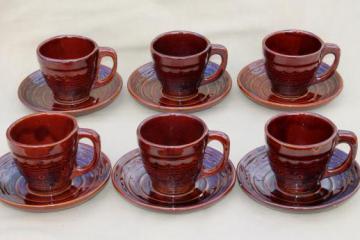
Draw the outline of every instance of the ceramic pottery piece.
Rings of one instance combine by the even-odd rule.
[[[309,86],[328,80],[335,72],[340,60],[340,49],[337,45],[329,43],[324,43],[319,37],[312,33],[301,30],[285,30],[272,33],[265,37],[263,41],[263,50],[265,61],[265,68],[271,83],[271,90],[278,95],[287,96],[302,96],[306,94]],[[334,62],[328,69],[320,74],[318,70],[324,57],[329,54],[334,55]]]
[[[359,165],[354,161],[352,165],[345,171],[339,174],[321,180],[321,188],[315,193],[309,195],[307,199],[303,198],[299,199],[289,197],[281,192],[276,185],[276,179],[274,173],[271,168],[266,146],[262,146],[255,149],[241,159],[237,167],[237,177],[240,185],[247,195],[256,201],[267,206],[285,210],[300,212],[304,212],[320,210],[335,207],[344,202],[356,193],[359,188],[360,172]],[[334,168],[342,164],[349,155],[340,150],[335,149],[328,163],[328,168]]]
[[[27,182],[18,169],[16,165],[15,160],[10,153],[8,153],[1,157],[0,158],[0,201],[5,203],[11,206],[25,210],[40,212],[46,212],[69,208],[76,206],[90,199],[103,189],[110,176],[111,166],[110,161],[104,153],[101,153],[100,158],[96,165],[87,173],[79,176],[72,179],[70,187],[60,194],[52,196],[33,194],[28,188]],[[79,143],[78,150],[76,156],[76,164],[80,167],[87,166],[91,161],[93,157],[94,151],[93,147],[85,144]]]
[[[163,195],[173,196],[186,194],[194,189],[198,178],[217,174],[226,165],[229,160],[230,140],[226,134],[218,131],[209,131],[205,123],[199,118],[195,116],[184,114],[162,114],[152,116],[146,119],[138,126],[137,135],[140,152],[143,160],[144,166],[151,180],[153,190]],[[223,158],[214,168],[208,169],[203,169],[203,160],[206,147],[210,141],[219,141],[223,148]]]
[[[120,75],[116,73],[109,83],[99,87],[93,88],[90,92],[89,98],[85,101],[73,104],[66,104],[56,101],[52,92],[48,86],[44,77],[40,70],[38,70],[25,78],[19,87],[18,92],[18,96],[23,104],[33,110],[40,112],[58,112],[65,113],[77,116],[91,113],[101,109],[113,102],[120,92],[123,84]],[[110,74],[111,69],[105,66],[100,66],[99,73],[100,78],[104,78]]]
[[[218,79],[218,80],[208,84],[200,86],[196,95],[191,97],[173,98],[163,94],[161,84],[154,70],[153,63],[148,63],[135,70],[129,78],[127,87],[130,93],[136,100],[142,104],[155,110],[169,112],[192,112],[204,110],[213,106],[221,102],[230,91],[232,84],[232,79],[226,70]],[[209,62],[206,67],[204,75],[209,76],[216,72],[219,67],[216,63]]]
[[[77,124],[76,119],[68,115],[55,113],[39,113],[26,116],[12,123],[7,130],[6,134],[12,157],[19,171],[26,181],[27,191],[34,195],[43,196],[56,196],[66,191],[71,188],[73,179],[89,172],[95,167],[100,159],[101,149],[99,135],[91,129],[79,128]],[[83,138],[87,138],[93,143],[94,151],[92,159],[87,166],[82,167],[76,166],[76,159],[79,140]]]
[[[300,110],[318,107],[326,104],[339,95],[343,88],[343,81],[340,75],[336,72],[327,80],[315,84],[308,87],[307,91],[304,95],[296,97],[288,97],[276,94],[272,91],[270,79],[266,73],[264,60],[258,60],[243,68],[239,74],[237,80],[238,85],[240,89],[250,100],[267,107],[283,110]],[[329,70],[329,66],[322,62],[320,66],[317,70],[317,74],[320,75]]]
[[[195,187],[192,191],[182,195],[175,196],[171,196],[160,194],[152,188],[151,180],[144,167],[142,157],[138,148],[120,158],[114,167],[112,173],[112,181],[115,188],[125,199],[131,203],[144,208],[171,213],[175,213],[200,209],[208,207],[222,199],[233,188],[235,181],[235,170],[233,164],[229,160],[222,170],[214,175],[198,178],[196,182]],[[206,169],[210,169],[219,164],[223,156],[220,152],[210,147],[206,147],[202,166]]]
[[[321,194],[321,181],[322,179],[341,174],[346,171],[352,166],[356,156],[357,150],[357,136],[352,132],[338,129],[330,120],[320,115],[311,113],[288,113],[278,115],[270,119],[265,126],[265,132],[268,151],[268,156],[270,165],[275,175],[277,190],[287,197],[301,201],[309,201],[314,195]],[[345,161],[340,165],[335,168],[329,168],[328,163],[332,156],[335,148],[340,142],[349,145],[350,149],[349,153]]]
[[[37,55],[41,71],[47,84],[51,90],[54,96],[54,100],[58,103],[67,104],[77,104],[89,100],[91,90],[108,84],[115,76],[117,68],[117,56],[115,50],[107,47],[98,47],[96,42],[86,37],[73,35],[60,35],[46,40],[39,45],[37,49]],[[109,75],[103,78],[98,78],[101,60],[104,57],[110,57],[113,61],[113,66]]]
[[[198,96],[198,88],[202,85],[208,84],[218,80],[225,70],[227,63],[227,51],[224,46],[217,44],[211,44],[209,40],[203,36],[197,33],[186,31],[172,31],[161,34],[152,41],[150,49],[154,63],[154,69],[159,80],[162,86],[162,91],[163,95],[176,100],[179,98],[192,98]],[[204,72],[209,60],[212,55],[219,55],[221,58],[221,63],[218,69],[212,74],[208,76],[204,75]]]

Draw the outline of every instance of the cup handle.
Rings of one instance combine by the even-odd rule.
[[[116,73],[117,67],[117,55],[114,49],[107,47],[99,47],[98,70],[99,69],[98,71],[100,71],[100,65],[102,58],[107,56],[112,58],[113,62],[113,66],[109,75],[102,79],[97,79],[93,87],[93,88],[97,88],[105,85],[109,83],[113,78]]]
[[[209,83],[213,82],[219,78],[222,75],[226,68],[227,64],[228,54],[227,50],[223,45],[217,44],[211,44],[210,58],[213,55],[219,55],[221,58],[221,63],[219,67],[216,72],[209,76],[204,78],[201,83],[201,85],[209,84]]]
[[[350,150],[348,155],[345,161],[339,166],[333,169],[327,169],[323,177],[323,178],[327,178],[336,175],[340,174],[348,169],[352,164],[355,159],[357,151],[358,144],[357,143],[357,139],[356,135],[352,132],[351,131],[339,130],[336,145],[340,143],[345,143],[349,145],[350,146]]]
[[[333,54],[335,58],[334,59],[333,63],[328,70],[324,73],[318,76],[317,75],[312,83],[312,84],[316,84],[324,81],[330,78],[335,72],[338,66],[340,58],[340,48],[335,44],[329,43],[325,43],[325,45],[321,53],[321,63],[323,59],[327,54]],[[319,67],[317,68],[320,68],[320,64]]]
[[[222,159],[217,165],[210,169],[206,169],[202,168],[200,175],[200,177],[204,177],[213,175],[217,173],[222,170],[229,160],[230,146],[230,140],[228,136],[224,133],[219,131],[209,131],[208,136],[208,142],[216,140],[220,142],[222,144],[223,148],[223,155]]]
[[[93,158],[91,162],[88,165],[81,168],[79,167],[75,167],[72,172],[71,179],[82,175],[92,170],[97,164],[100,158],[101,150],[100,135],[99,137],[98,133],[93,130],[84,128],[80,128],[78,134],[78,141],[83,138],[87,138],[93,143],[94,151]]]

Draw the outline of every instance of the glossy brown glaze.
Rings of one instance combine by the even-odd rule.
[[[298,97],[285,97],[272,92],[270,79],[269,79],[265,69],[264,60],[258,60],[243,68],[239,74],[237,80],[238,86],[249,99],[264,106],[284,110],[301,110],[313,108],[321,106],[329,102],[339,95],[343,88],[343,81],[340,75],[336,72],[327,80],[310,86],[306,94]],[[323,63],[322,63],[318,69],[318,74],[322,74],[328,70],[329,66]]]
[[[120,75],[116,73],[111,82],[103,86],[95,88],[91,90],[89,99],[83,102],[76,104],[63,104],[56,101],[51,90],[46,83],[43,75],[39,69],[25,78],[22,82],[18,89],[18,96],[22,103],[33,110],[41,112],[58,112],[65,113],[77,116],[88,114],[101,109],[113,102],[120,92],[122,87],[122,80]],[[99,75],[102,79],[111,73],[111,69],[105,66],[100,66]]]
[[[172,112],[193,112],[203,110],[209,108],[222,101],[229,92],[230,92],[232,84],[232,79],[226,70],[223,74],[217,81],[199,87],[197,96],[186,98],[184,97],[180,99],[169,98],[162,93],[162,88],[153,68],[153,63],[147,63],[133,72],[129,78],[127,86],[130,93],[137,101],[146,106],[159,111]],[[219,66],[215,63],[209,62],[205,70],[205,75],[208,76],[216,72]]]
[[[172,213],[176,213],[181,212],[200,209],[208,207],[222,199],[233,188],[235,181],[235,170],[233,165],[230,160],[217,174],[211,176],[201,177],[196,181],[195,188],[189,193],[177,196],[169,196],[160,194],[152,188],[151,180],[144,167],[139,148],[129,152],[118,160],[112,171],[112,182],[117,191],[127,200],[131,203],[144,208]],[[208,146],[205,150],[203,165],[205,169],[210,169],[217,165],[221,162],[223,157],[222,153]]]
[[[340,57],[340,49],[337,45],[323,42],[319,37],[312,33],[300,30],[286,30],[284,31],[279,31],[266,36],[263,41],[263,51],[265,59],[265,65],[268,76],[271,81],[272,91],[279,95],[290,96],[301,96],[307,93],[307,89],[310,85],[319,83],[328,79],[334,74],[339,63]],[[319,75],[316,74],[322,60],[327,54],[333,54],[335,58],[333,63],[327,71]]]
[[[193,32],[185,31],[174,31],[164,33],[156,37],[151,44],[151,52],[154,62],[154,66],[156,74],[162,85],[162,93],[170,98],[191,97],[197,95],[199,86],[218,80],[225,70],[227,63],[227,51],[224,46],[217,44],[211,44],[208,39],[201,35]],[[211,55],[219,55],[222,61],[216,72],[209,76],[204,76],[204,71]]]
[[[5,203],[11,206],[25,210],[40,212],[45,212],[69,208],[78,205],[95,196],[105,185],[110,177],[111,165],[109,160],[105,154],[101,152],[100,159],[92,170],[87,173],[72,179],[71,187],[60,194],[53,196],[45,196],[34,194],[28,189],[26,180],[19,171],[10,152],[0,157],[0,201]],[[78,149],[76,157],[76,164],[81,167],[89,165],[93,158],[94,150],[92,146],[80,143]]]
[[[73,179],[90,171],[95,167],[100,157],[100,136],[94,131],[89,129],[79,128],[75,119],[69,115],[50,113],[41,113],[37,114],[29,115],[18,120],[9,127],[6,134],[13,158],[20,172],[24,177],[27,183],[27,187],[33,194],[43,196],[52,196],[60,194],[69,188]],[[94,152],[93,159],[90,164],[84,167],[76,167],[76,161],[77,147],[81,138],[87,138],[94,144]]]
[[[303,212],[319,210],[337,206],[344,202],[356,193],[360,186],[360,169],[358,164],[354,161],[352,166],[343,173],[322,179],[321,184],[321,189],[315,194],[313,194],[306,199],[302,198],[300,199],[291,197],[282,193],[277,187],[275,177],[270,165],[267,153],[267,146],[262,146],[253,150],[244,156],[240,161],[237,167],[237,176],[239,183],[242,188],[251,198],[260,203],[268,206],[291,211]],[[348,155],[341,150],[335,149],[328,164],[328,168],[335,168],[343,163],[347,159]]]
[[[311,113],[294,113],[278,115],[269,120],[265,126],[266,140],[268,147],[268,156],[270,161],[270,165],[274,173],[278,190],[289,196],[295,196],[299,201],[303,198],[305,199],[317,193],[321,188],[321,180],[345,172],[352,164],[355,159],[357,151],[357,137],[353,132],[341,130],[337,130],[336,126],[328,119],[320,115]],[[339,166],[334,169],[329,169],[327,166],[335,148],[340,143],[347,143],[350,147],[350,151],[346,160]]]
[[[108,84],[112,79],[116,73],[117,65],[117,55],[113,49],[106,47],[100,47],[92,40],[86,37],[71,35],[60,35],[49,39],[41,43],[37,49],[37,54],[40,68],[49,87],[52,91],[57,102],[65,104],[77,104],[88,100],[92,89],[98,87]],[[101,59],[104,57],[110,57],[113,61],[113,67],[109,75],[102,79],[98,79],[98,75]]]
[[[206,125],[201,119],[194,116],[183,114],[174,114],[168,114],[156,115],[146,119],[140,124],[137,130],[138,143],[144,164],[144,167],[149,175],[152,183],[153,190],[168,196],[186,194],[194,189],[198,177],[210,176],[216,174],[223,169],[229,159],[230,140],[226,134],[218,131],[209,131]],[[218,165],[211,169],[203,169],[203,160],[206,147],[209,141],[216,140],[222,144],[224,153],[222,160]]]

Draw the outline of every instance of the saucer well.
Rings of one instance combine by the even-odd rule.
[[[74,178],[72,182],[72,186],[64,192],[55,196],[43,196],[34,194],[28,191],[26,180],[24,178],[20,173],[17,168],[10,152],[0,157],[0,201],[20,209],[39,212],[45,212],[69,208],[80,204],[95,196],[105,185],[110,177],[111,165],[109,160],[106,155],[102,153],[100,161],[93,170],[81,176]],[[87,164],[92,160],[93,154],[93,147],[89,145],[80,143],[78,148],[77,157],[77,163],[79,166],[83,166]]]
[[[323,82],[310,86],[307,93],[305,95],[297,97],[286,97],[274,94],[271,89],[271,84],[265,69],[264,60],[258,60],[243,68],[238,75],[237,82],[241,90],[250,100],[267,107],[284,110],[297,110],[315,108],[323,105],[329,102],[339,95],[343,88],[343,81],[341,77],[337,72],[329,79]],[[319,74],[325,71],[330,67],[326,64],[322,63],[319,69]]]
[[[284,195],[277,189],[274,175],[271,169],[267,155],[267,150],[265,146],[254,149],[241,159],[237,167],[237,177],[241,187],[251,198],[260,203],[272,207],[300,212],[304,212],[324,209],[336,206],[350,198],[359,189],[360,175],[359,165],[355,162],[352,167],[343,173],[332,177],[323,179],[321,182],[321,189],[310,198],[311,200],[304,201],[298,198],[289,198]],[[331,169],[339,165],[346,159],[347,154],[341,150],[335,149],[332,157],[328,164]]]
[[[112,81],[106,85],[92,90],[90,94],[90,98],[84,102],[72,105],[62,104],[55,101],[52,93],[45,80],[43,75],[40,70],[38,70],[31,74],[23,80],[18,89],[18,96],[22,103],[31,109],[40,112],[61,112],[77,116],[80,115],[84,115],[101,109],[110,104],[120,93],[122,86],[122,80],[120,75],[116,74]],[[101,65],[99,72],[100,78],[106,77],[111,71],[111,69],[105,66]]]
[[[212,107],[221,101],[230,91],[232,84],[231,78],[227,71],[217,80],[212,83],[206,85],[200,86],[198,95],[188,99],[170,99],[162,94],[162,88],[160,82],[157,77],[153,67],[153,63],[150,62],[140,67],[133,72],[129,78],[127,86],[130,93],[136,100],[142,104],[155,110],[167,112],[193,112],[203,110]],[[211,75],[217,70],[218,65],[209,61],[205,71],[205,75]]]
[[[172,213],[193,210],[207,207],[215,203],[221,199],[233,188],[235,181],[235,170],[233,165],[229,160],[229,163],[222,171],[215,175],[199,179],[196,184],[196,188],[190,193],[179,196],[170,196],[158,194],[152,190],[151,181],[143,166],[142,158],[140,154],[139,149],[135,149],[119,159],[112,171],[112,181],[114,186],[121,195],[132,204],[149,209]],[[210,147],[207,147],[204,158],[204,167],[209,168],[214,166],[222,159],[222,153]]]

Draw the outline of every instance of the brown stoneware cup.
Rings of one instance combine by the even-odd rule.
[[[265,61],[265,66],[267,74],[271,82],[273,92],[280,95],[287,96],[300,96],[306,94],[307,90],[309,86],[329,79],[335,72],[339,63],[340,57],[340,49],[337,45],[329,43],[324,43],[319,37],[312,33],[300,30],[285,30],[273,33],[265,37],[262,44]],[[333,54],[335,58],[333,64],[324,72],[320,74],[317,73],[323,58],[328,54]]]
[[[229,154],[230,142],[228,136],[224,133],[216,131],[209,131],[206,125],[201,119],[191,115],[171,113],[153,116],[143,121],[139,126],[137,130],[138,143],[143,160],[144,166],[151,180],[154,192],[166,195],[179,195],[188,193],[194,190],[197,179],[206,176],[214,175],[223,169],[229,160]],[[218,140],[223,145],[223,159],[211,169],[203,169],[203,161],[205,150],[209,141]]]
[[[56,101],[63,104],[75,104],[85,101],[89,98],[92,88],[96,88],[105,85],[110,82],[116,73],[117,65],[117,56],[115,50],[107,47],[100,47],[92,40],[83,36],[67,35],[61,35],[49,39],[41,43],[37,49],[37,54],[40,68],[49,87],[52,91]],[[111,57],[113,61],[113,66],[110,74],[105,79],[98,79],[98,73],[102,57]]]
[[[340,130],[328,119],[318,114],[306,113],[293,113],[291,114],[282,114],[274,117],[268,121],[265,127],[267,146],[268,144],[268,156],[270,160],[270,165],[275,175],[278,190],[286,194],[295,196],[310,195],[315,193],[320,190],[321,186],[320,181],[325,178],[340,174],[347,170],[352,164],[355,159],[357,148],[357,137],[353,132]],[[341,143],[347,143],[350,147],[350,151],[346,160],[340,165],[333,169],[329,169],[327,165],[332,156],[335,146]]]
[[[72,179],[91,171],[96,165],[100,157],[101,150],[100,147],[100,136],[94,131],[89,129],[79,128],[75,119],[69,115],[54,113],[40,113],[26,116],[13,123],[8,129],[6,133],[9,145],[17,167],[27,182],[29,191],[38,195],[55,195],[63,192],[70,188]],[[76,157],[79,140],[83,138],[88,138],[94,144],[94,153],[92,161],[87,166],[79,167],[76,166]]]
[[[162,85],[162,91],[164,95],[173,98],[187,98],[197,96],[199,86],[210,83],[218,79],[226,69],[227,61],[227,51],[224,46],[217,44],[211,44],[208,39],[201,35],[193,32],[185,31],[174,31],[161,34],[154,39],[151,44],[151,52],[154,63],[155,72]],[[204,71],[211,55],[220,55],[221,59],[221,63],[217,71],[208,77],[204,77]]]

